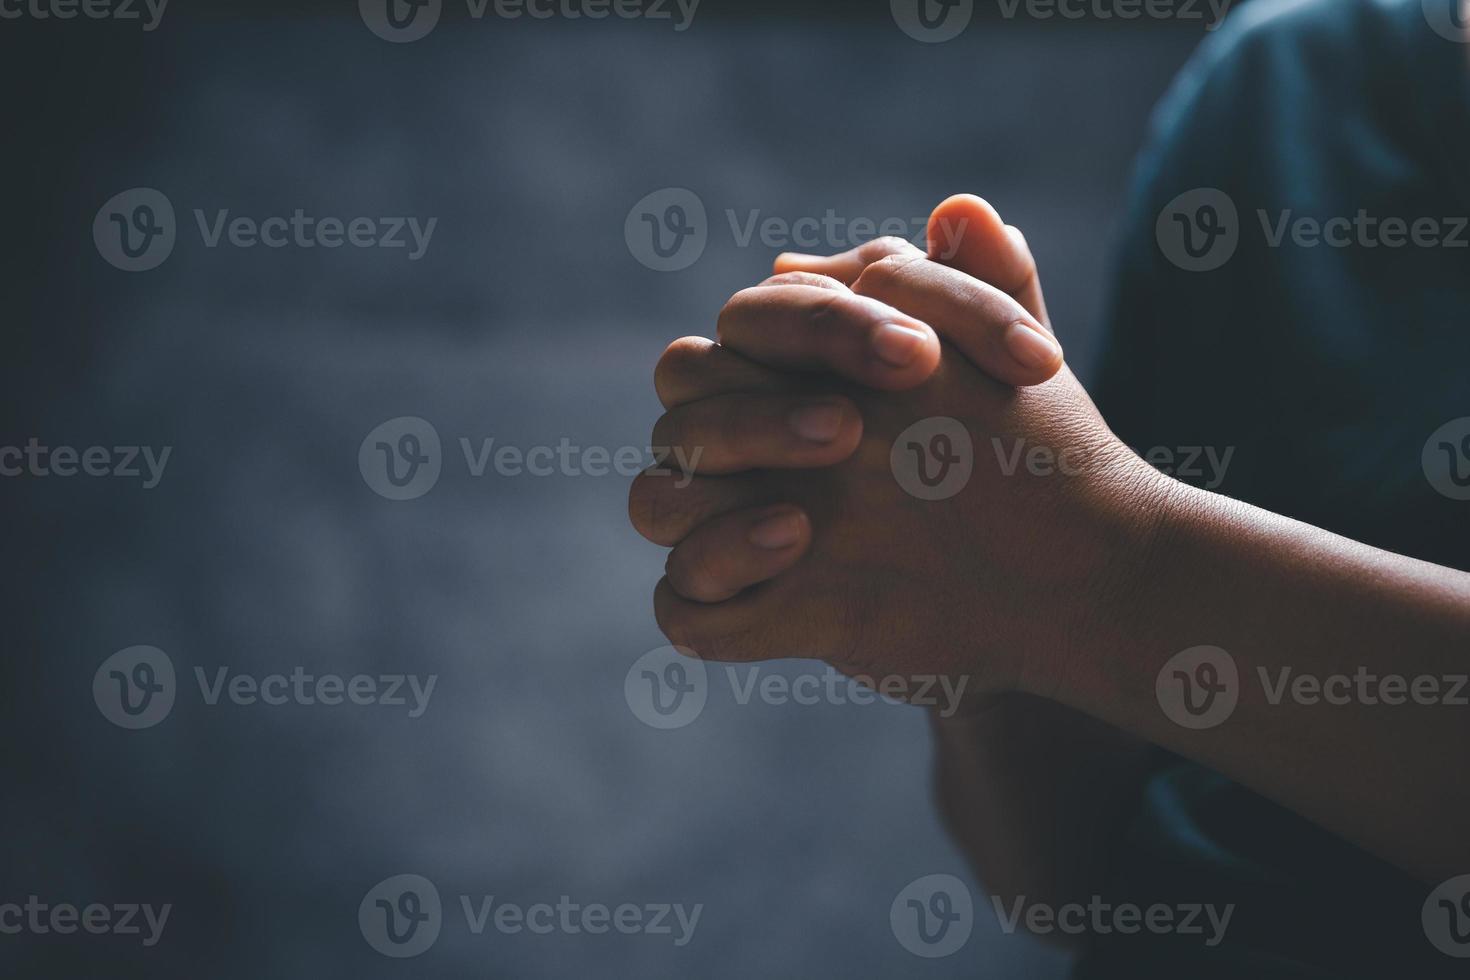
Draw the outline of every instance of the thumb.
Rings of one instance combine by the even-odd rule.
[[[991,285],[1009,294],[1050,331],[1051,325],[1046,310],[1035,261],[1020,230],[1004,223],[995,209],[986,200],[971,194],[960,194],[949,197],[935,208],[930,217],[927,230],[928,257]]]

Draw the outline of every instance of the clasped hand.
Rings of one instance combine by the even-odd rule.
[[[631,522],[650,541],[672,549],[654,597],[657,622],[671,642],[707,659],[737,661],[814,656],[853,676],[962,677],[973,694],[1046,689],[1106,614],[1108,600],[1127,594],[1165,482],[1112,434],[1071,372],[1050,329],[1032,257],[1022,237],[980,199],[963,195],[943,202],[930,218],[931,241],[957,241],[951,255],[929,255],[901,239],[883,239],[833,257],[783,255],[772,278],[736,294],[719,314],[718,343],[694,336],[673,342],[658,364],[654,381],[665,410],[652,440],[699,462],[687,482],[653,470],[636,479],[630,493]],[[967,466],[968,479],[936,498],[903,478],[901,434],[932,429],[958,435],[935,446],[968,459],[925,460],[921,439],[913,461]],[[1039,451],[1069,467],[1016,465]]]

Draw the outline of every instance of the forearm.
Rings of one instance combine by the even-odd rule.
[[[1062,903],[1085,900],[1102,890],[1109,846],[1138,798],[1151,751],[1150,747],[1070,708],[1029,695],[1011,694],[997,696],[978,712],[944,719],[931,712],[936,738],[936,788],[941,812],[951,833],[971,861],[986,890],[1008,902],[1022,895],[1032,902]]]
[[[1470,691],[1458,686],[1470,666],[1470,575],[1371,548],[1220,496],[1172,483],[1135,588],[1103,612],[1050,691],[1061,702],[1217,770],[1392,862],[1431,881],[1470,870],[1470,844],[1462,830],[1470,821],[1470,778],[1464,773],[1462,753],[1470,743]],[[1224,648],[1238,670],[1238,702],[1227,718],[1212,727],[1191,729],[1169,720],[1155,686],[1170,656],[1200,644]],[[1461,703],[1424,704],[1432,683],[1437,700],[1456,695]],[[1325,681],[1332,704],[1314,686]]]

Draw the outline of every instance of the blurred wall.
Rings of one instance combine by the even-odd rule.
[[[646,447],[657,410],[650,369],[669,339],[713,330],[713,316],[731,292],[764,276],[778,247],[739,236],[752,220],[834,217],[840,227],[922,218],[947,193],[977,191],[1029,235],[1068,356],[1085,373],[1106,288],[1109,244],[1149,108],[1204,32],[1197,24],[1048,22],[983,15],[951,42],[924,45],[900,31],[884,5],[704,3],[688,31],[650,21],[446,19],[421,41],[393,45],[373,35],[349,4],[189,9],[177,0],[152,32],[113,22],[11,20],[0,27],[0,75],[6,88],[7,354],[2,363],[3,445],[170,447],[161,480],[50,477],[0,481],[12,574],[1,599],[13,638],[0,665],[9,774],[0,801],[2,898],[172,905],[163,939],[151,948],[124,936],[6,936],[0,948],[19,975],[402,976],[1057,976],[1064,962],[1023,937],[1005,935],[930,808],[927,731],[919,712],[896,706],[742,704],[728,674],[712,669],[704,712],[678,731],[645,726],[624,697],[629,666],[662,643],[649,608],[664,556],[626,526],[624,476],[475,476],[459,445]],[[692,942],[649,935],[474,935],[459,912],[460,895],[518,902],[682,903],[704,909]],[[242,674],[436,675],[437,687],[421,716],[388,706],[208,703],[195,679]],[[438,219],[425,249],[211,246],[195,218],[290,216]],[[962,876],[976,899],[974,934],[957,954],[933,961],[909,955],[890,929],[889,906],[906,883],[934,872]],[[433,880],[444,901],[444,928],[432,950],[405,963],[378,955],[358,928],[358,905],[378,881],[405,872]],[[176,212],[175,246],[154,270],[126,273],[100,256],[91,228],[104,201],[139,186],[161,191]],[[127,731],[98,710],[93,679],[110,654],[139,644],[165,651],[177,674],[174,707],[156,726]],[[422,417],[443,442],[439,481],[417,500],[385,499],[359,469],[359,446],[380,422]],[[624,227],[635,202],[669,187],[690,190],[707,212],[704,253],[677,272],[649,269]],[[820,669],[797,661],[762,670],[790,677]]]

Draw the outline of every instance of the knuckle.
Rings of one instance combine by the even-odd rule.
[[[746,308],[761,298],[761,286],[752,286],[740,290],[730,297],[721,309],[717,317],[717,332],[722,332],[732,319],[744,312]]]
[[[659,583],[654,594],[654,611],[655,621],[660,631],[673,645],[698,650],[698,638],[691,627],[688,614],[681,605],[667,577]]]
[[[725,597],[729,591],[725,584],[729,577],[729,562],[719,550],[701,544],[680,546],[671,554],[667,569],[670,581],[681,595],[691,600],[707,602],[716,601]]]
[[[763,286],[796,285],[802,285],[838,291],[847,291],[847,286],[836,278],[823,274],[804,271],[793,271],[773,275],[762,283]]]
[[[676,542],[677,522],[675,509],[668,496],[671,481],[665,480],[646,472],[634,479],[629,492],[629,519],[635,530],[646,539],[661,546],[670,547]]]
[[[727,624],[725,629],[709,632],[701,638],[702,646],[698,648],[702,658],[715,661],[736,662],[748,662],[771,659],[781,655],[767,635],[751,617],[744,617],[740,624]]]
[[[652,501],[648,500],[648,490],[645,485],[647,475],[641,474],[634,478],[629,488],[627,506],[629,522],[637,532],[645,538],[649,537],[648,530],[651,526],[654,514]]]
[[[691,565],[690,585],[692,590],[691,598],[706,602],[719,601],[729,596],[732,591],[730,587],[730,564],[721,553],[705,547],[695,558]]]
[[[713,456],[747,460],[760,441],[760,417],[743,397],[722,400],[715,412],[713,423],[709,428],[710,437],[701,451],[707,453],[712,447],[717,449]]]
[[[735,396],[722,396],[691,403],[686,406],[670,410],[655,424],[653,446],[656,450],[667,450],[671,458],[662,461],[665,467],[671,468],[686,460],[691,467],[698,460],[704,470],[717,465],[717,460],[744,458],[751,437],[750,423],[742,409],[745,399]]]
[[[1021,277],[1021,286],[1028,284],[1038,277],[1038,268],[1035,259],[1028,249],[1022,254],[1020,266]]]
[[[897,279],[899,272],[907,262],[902,256],[889,255],[867,265],[854,284],[854,292],[867,295],[882,292],[891,287]]]
[[[651,446],[656,450],[670,450],[674,447],[682,446],[687,424],[688,410],[681,407],[671,409],[663,414],[654,424],[651,439]]]
[[[672,341],[666,348],[660,359],[659,364],[669,363],[674,364],[685,363],[697,359],[713,345],[713,341],[701,336],[685,336]]]
[[[701,659],[712,661],[729,661],[739,659],[732,652],[731,644],[727,637],[717,634],[707,634],[699,637],[697,647],[692,642],[686,645],[697,651]]]
[[[655,380],[662,374],[684,370],[699,362],[715,344],[705,337],[689,336],[680,338],[670,343],[659,358],[655,368]]]
[[[1011,290],[1019,290],[1038,278],[1038,269],[1034,255],[1022,230],[1015,225],[1006,225],[1005,228],[1014,245],[1015,265],[1015,283]]]
[[[661,401],[667,405],[676,392],[680,382],[690,374],[712,344],[709,340],[699,337],[685,337],[672,342],[659,358],[654,370],[654,387]]]
[[[901,237],[889,235],[881,237],[870,242],[863,246],[865,252],[861,257],[870,263],[881,259],[885,257],[905,253],[915,249],[911,243]]]
[[[838,331],[842,322],[846,320],[852,308],[846,292],[833,292],[829,295],[822,295],[812,300],[807,312],[807,317],[815,336],[819,339]]]
[[[655,421],[650,436],[650,448],[656,453],[660,448],[668,446],[674,423],[669,420],[669,413],[665,413]],[[670,409],[671,413],[679,409]],[[657,462],[657,456],[654,461]]]
[[[853,289],[856,294],[869,296],[881,294],[892,278],[891,272],[885,272],[875,269],[874,265],[868,265],[853,283]]]
[[[1024,232],[1015,225],[1006,225],[1006,231],[1011,237],[1016,247],[1015,251],[1018,259],[1018,264],[1028,276],[1036,274],[1037,269],[1035,259]]]

